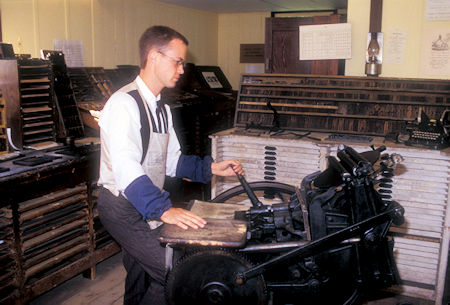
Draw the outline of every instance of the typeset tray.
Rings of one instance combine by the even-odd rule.
[[[52,70],[54,77],[54,88],[56,105],[60,119],[57,121],[60,123],[58,133],[58,137],[71,137],[80,138],[84,136],[84,128],[76,101],[71,81],[68,75],[64,54],[58,51],[52,51],[47,57],[52,64]]]
[[[115,90],[108,75],[107,75],[102,67],[71,67],[67,69],[70,79],[72,83],[73,90],[77,101],[106,101]]]
[[[432,119],[439,118],[442,113],[450,104],[450,81],[442,80],[408,79],[365,77],[298,75],[264,74],[244,74],[241,80],[235,118],[235,127],[270,129],[283,128],[283,129],[351,133],[385,136],[389,134],[405,131],[407,122],[415,120],[421,108]]]

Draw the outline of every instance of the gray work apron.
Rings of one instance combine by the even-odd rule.
[[[151,180],[155,186],[157,186],[162,192],[163,188],[165,179],[166,169],[167,149],[168,145],[169,137],[168,133],[159,133],[153,130],[152,124],[150,124],[150,136],[147,153],[142,163],[142,166],[145,173]],[[154,229],[162,224],[160,220],[149,219],[147,221],[151,229]],[[156,117],[154,119],[150,113],[147,105],[144,107],[150,123],[152,118],[156,121]],[[143,96],[138,90],[141,97],[145,104]]]

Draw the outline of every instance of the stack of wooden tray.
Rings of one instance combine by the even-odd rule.
[[[18,255],[23,261],[23,286],[26,287],[40,281],[45,281],[47,277],[58,271],[65,266],[89,256],[89,226],[87,192],[87,188],[84,183],[75,187],[57,191],[41,197],[31,199],[18,204],[19,223],[21,223],[19,235],[21,240]]]
[[[238,130],[231,129],[217,133],[212,136],[212,155],[215,160],[219,160],[238,159],[244,166],[245,174],[247,181],[268,181],[281,182],[296,186],[300,186],[300,182],[305,176],[310,174],[319,170],[322,152],[320,147],[313,142],[300,140],[292,134],[288,138],[278,137],[272,137],[265,133],[257,134],[252,135],[250,129],[247,134],[238,132]],[[214,177],[212,189],[212,198],[234,186],[240,185],[236,177]],[[299,136],[305,133],[298,133]],[[241,197],[246,198],[245,194]]]
[[[404,283],[401,292],[418,295],[427,299],[440,300],[444,288],[446,267],[448,263],[450,223],[448,183],[450,179],[450,172],[449,168],[450,162],[449,156],[438,151],[402,148],[395,148],[388,151],[398,153],[404,157],[404,162],[396,168],[393,179],[392,198],[405,208],[405,223],[399,227],[390,227],[395,239],[395,256],[400,275]]]
[[[450,178],[450,172],[449,168],[450,160],[449,156],[438,151],[423,149],[396,147],[388,147],[387,152],[400,154],[404,158],[403,162],[396,167],[393,174],[390,191],[383,194],[390,194],[393,200],[401,204],[405,209],[405,222],[400,226],[391,226],[390,233],[395,240],[394,255],[403,285],[390,290],[426,299],[437,300],[441,297],[444,287],[447,258],[449,247],[449,232],[445,225],[448,212],[448,182]],[[360,145],[352,145],[358,151],[367,151],[368,147]],[[330,150],[330,155],[336,156],[337,149],[334,145]]]
[[[35,59],[20,59],[18,62],[20,101],[20,114],[22,121],[23,145],[25,146],[37,143],[51,141],[55,141],[55,110],[53,96],[52,74],[50,61]]]
[[[3,304],[4,298],[9,295],[14,295],[18,296],[18,291],[16,286],[15,275],[17,268],[14,257],[13,249],[12,245],[14,244],[13,223],[12,217],[10,217],[11,213],[11,207],[6,207],[1,209],[0,210],[0,304]]]

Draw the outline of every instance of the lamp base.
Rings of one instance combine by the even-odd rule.
[[[381,74],[381,64],[373,63],[374,62],[370,63],[366,63],[365,68],[365,74],[369,76],[379,76],[377,75]]]

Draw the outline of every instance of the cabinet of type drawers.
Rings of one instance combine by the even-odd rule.
[[[450,106],[450,81],[435,79],[412,79],[367,77],[273,74],[243,74],[239,88],[234,127],[279,128],[291,130],[302,130],[326,132],[354,133],[381,136],[404,132],[408,122],[416,119],[421,109],[431,119],[439,119],[443,111]]]
[[[119,251],[119,247],[105,231],[99,222],[95,202],[95,185],[93,181],[93,162],[88,158],[75,158],[58,164],[43,167],[7,177],[0,178],[0,195],[2,199],[0,211],[0,304],[26,304],[34,298],[80,273],[87,277],[94,278],[96,264]]]
[[[55,105],[54,101],[51,65],[49,61],[38,59],[21,59],[17,60],[0,60],[0,88],[2,91],[6,102],[7,118],[6,123],[8,128],[11,128],[11,136],[13,144],[19,148],[39,143],[50,141],[55,141]]]
[[[386,145],[389,153],[398,153],[404,157],[404,161],[395,169],[392,185],[392,199],[400,203],[405,209],[405,223],[399,227],[392,226],[390,234],[394,237],[395,243],[394,254],[403,284],[390,289],[397,293],[433,301],[437,304],[441,304],[444,290],[449,247],[450,219],[449,187],[450,183],[450,151],[440,151],[385,144],[381,141],[366,144],[345,143],[360,151],[371,150],[370,145]],[[300,187],[301,180],[307,175],[327,168],[327,156],[336,155],[338,143],[309,140],[305,138],[297,139],[292,131],[291,136],[270,136],[269,132],[232,129],[212,135],[212,155],[215,160],[236,159],[242,161],[247,181],[276,181]],[[213,177],[211,198],[240,183],[235,178]],[[246,197],[236,198],[236,202],[244,202]],[[305,134],[298,131],[298,135]],[[373,139],[382,139],[380,136]],[[261,197],[262,201],[268,200]]]

